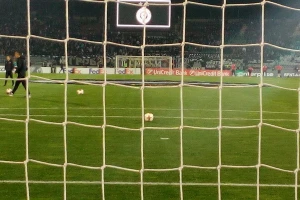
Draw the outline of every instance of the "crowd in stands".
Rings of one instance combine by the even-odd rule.
[[[217,46],[221,44],[221,31],[217,24],[208,26],[204,25],[200,25],[198,30],[186,31],[186,41],[198,44],[212,45]],[[250,30],[241,25],[238,29],[230,28],[236,25],[229,25],[225,34],[225,42],[233,44],[259,43],[261,38],[259,29],[254,30]],[[30,43],[31,54],[36,55],[64,55],[64,47],[63,43],[49,41],[33,38]],[[89,43],[74,41],[70,41],[68,47],[69,54],[73,56],[94,56],[102,54],[102,46]],[[119,32],[108,32],[108,41],[120,44],[139,46],[143,43],[142,32]],[[181,32],[177,33],[167,31],[162,33],[156,32],[150,33],[146,39],[146,44],[162,44],[181,43],[182,39]],[[58,28],[53,28],[51,22],[52,18],[45,27],[38,21],[32,23],[32,34],[40,36],[58,39],[63,39],[65,35],[65,30],[59,31],[53,31]],[[26,41],[23,39],[2,38],[0,40],[0,54],[7,54],[17,49],[24,52],[26,51]],[[293,48],[292,36],[289,36],[286,32],[282,34],[270,31],[265,37],[265,41],[280,46]],[[181,46],[173,47],[158,46],[160,47],[149,47],[144,50],[147,55],[158,55],[160,54],[174,56],[181,52]],[[1,21],[2,25],[1,34],[6,35],[26,35],[27,28],[18,24],[12,24]],[[141,49],[127,48],[111,45],[107,47],[108,54],[133,55],[141,55]],[[89,40],[99,41],[103,41],[103,34],[92,34],[89,30],[87,35],[76,30],[73,34],[70,29],[70,37]],[[260,48],[247,48],[247,56],[256,57],[260,55]],[[186,51],[212,51],[209,48],[186,45]],[[244,57],[244,52],[240,48],[236,48],[231,51],[227,50],[235,57]],[[272,51],[266,51],[266,56],[270,58],[278,56],[275,49]],[[60,23],[58,19],[54,25],[64,27],[64,21]],[[245,28],[247,32],[241,33]],[[195,27],[193,22],[190,27]],[[279,38],[273,41],[272,38]]]
[[[31,34],[39,36],[63,40],[66,36],[66,21],[63,14],[64,8],[53,7],[53,9],[43,9],[38,12],[35,11],[31,13]],[[219,46],[222,42],[222,29],[221,20],[200,20],[194,19],[186,21],[185,34],[185,41],[192,43]],[[226,20],[224,35],[224,42],[227,44],[236,44],[261,43],[261,20],[249,19]],[[75,14],[71,14],[69,20],[69,36],[72,38],[97,41],[103,41],[103,17],[99,16],[78,16]],[[277,20],[267,19],[265,22],[265,42],[271,43],[282,47],[293,48],[295,43],[295,32],[298,25],[297,20]],[[0,35],[11,35],[26,36],[28,32],[27,21],[27,14],[24,8],[10,12],[0,9]],[[181,43],[183,30],[181,20],[177,20],[171,29],[163,30],[164,31],[152,30],[147,31],[146,44],[162,44]],[[114,27],[114,24],[108,24],[108,31],[107,40],[111,42],[136,46],[141,46],[143,43],[143,33],[141,29],[131,30],[120,30]],[[65,48],[63,42],[56,42],[32,38],[30,41],[30,50],[32,55],[40,55],[63,56]],[[68,44],[68,54],[71,56],[96,57],[103,54],[103,47],[100,45],[70,40]],[[9,54],[16,50],[26,52],[26,40],[2,37],[0,40],[0,55]],[[260,59],[260,47],[245,48],[225,48],[224,52],[230,57],[252,59]],[[159,55],[178,56],[181,52],[181,45],[168,47],[162,45],[155,47],[149,47],[145,48],[145,55]],[[124,47],[113,45],[107,45],[107,53],[110,55],[141,55],[141,49]],[[186,45],[185,50],[185,55],[190,53],[213,52],[219,52],[219,48],[210,48],[193,45]],[[265,47],[265,59],[274,59],[283,53],[271,48]],[[43,5],[36,5],[37,8]]]

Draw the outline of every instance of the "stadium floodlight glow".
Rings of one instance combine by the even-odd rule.
[[[117,3],[116,21],[117,27],[122,27],[141,28],[145,27],[150,28],[170,28],[171,24],[171,0],[118,0]],[[156,4],[151,6],[151,3]]]

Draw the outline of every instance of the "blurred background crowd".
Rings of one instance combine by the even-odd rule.
[[[191,43],[219,46],[222,42],[222,14],[221,9],[211,8],[193,5],[187,7],[186,25],[183,29],[183,21],[182,7],[172,7],[172,23],[171,28],[160,30],[151,29],[147,30],[146,44],[161,44],[182,43],[183,30],[185,28],[185,41]],[[235,8],[229,7],[226,11],[225,17],[224,44],[249,44],[260,43],[262,40],[262,31],[261,6],[245,7]],[[65,1],[57,0],[32,0],[30,11],[31,34],[39,36],[62,40],[66,38],[66,22]],[[90,3],[74,1],[71,0],[69,4],[69,37],[87,40],[98,41],[103,41],[104,37],[104,6],[100,3]],[[264,32],[264,42],[288,48],[300,49],[300,32],[299,13],[294,13],[289,10],[280,9],[266,6]],[[0,35],[6,35],[25,36],[28,34],[26,0],[18,0],[14,2],[7,0],[2,0],[7,2],[7,7],[0,7]],[[107,40],[114,43],[140,46],[143,42],[143,33],[141,29],[118,28],[115,24],[116,18],[116,13],[115,4],[111,3],[108,7],[107,32]],[[32,55],[64,56],[64,43],[44,40],[32,37],[30,41],[30,51]],[[103,45],[71,40],[68,43],[68,56],[95,57],[103,54]],[[260,47],[229,47],[224,49],[225,58],[243,59],[247,60],[260,59]],[[0,37],[0,54],[3,55],[11,54],[14,50],[19,50],[26,53],[26,41],[23,39]],[[145,55],[156,55],[181,56],[181,45],[170,47],[162,46],[145,48]],[[123,55],[141,55],[141,49],[128,48],[110,44],[106,47],[108,56]],[[191,54],[219,53],[221,48],[208,48],[189,44],[185,46],[185,56],[187,57]],[[287,52],[266,46],[264,55],[265,59],[275,59],[290,52]]]

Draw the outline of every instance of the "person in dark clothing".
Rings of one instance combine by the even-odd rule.
[[[17,66],[16,73],[18,74],[16,82],[14,87],[12,91],[9,95],[9,96],[13,96],[18,88],[21,82],[26,91],[27,87],[26,86],[26,80],[23,80],[25,79],[26,75],[27,67],[25,61],[25,57],[18,52],[16,50],[14,57],[15,55]],[[28,91],[29,96],[30,98],[30,91]],[[22,80],[18,80],[20,79],[24,79]]]
[[[7,55],[5,63],[5,69],[6,73],[5,78],[11,77],[9,78],[13,79],[13,75],[14,65],[12,60],[9,55],[8,57]],[[6,78],[4,86],[6,86],[7,82],[7,80]],[[14,80],[12,80],[12,85],[14,85]]]
[[[59,73],[63,72],[64,74],[65,72],[64,61],[63,57],[61,57],[59,63],[60,61],[60,69]]]

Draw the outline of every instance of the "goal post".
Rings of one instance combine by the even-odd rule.
[[[116,58],[115,66],[116,72],[121,69],[125,69],[126,73],[126,69],[130,69],[134,70],[135,74],[141,74],[142,72],[142,56],[131,56],[117,55]],[[156,69],[158,68],[168,70],[170,76],[172,73],[172,62],[173,60],[171,56],[144,56],[144,68],[146,69],[153,68],[151,69]]]

